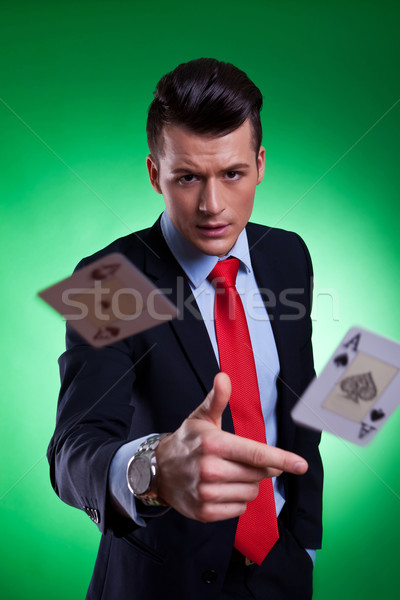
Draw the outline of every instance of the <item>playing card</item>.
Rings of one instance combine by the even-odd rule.
[[[355,327],[349,330],[319,377],[313,380],[292,411],[292,417],[297,423],[330,432],[360,445],[368,444],[388,419],[400,402],[400,344],[364,329]]]
[[[160,290],[123,255],[119,253],[112,253],[77,271],[71,276],[40,292],[39,296],[62,315],[75,330],[93,346],[102,347],[144,330],[166,322],[176,317],[178,313],[177,309]]]

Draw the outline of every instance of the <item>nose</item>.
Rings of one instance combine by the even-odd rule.
[[[198,208],[200,212],[205,213],[211,215],[216,215],[222,212],[224,208],[223,199],[221,192],[218,188],[217,181],[210,179],[205,181],[201,189]]]

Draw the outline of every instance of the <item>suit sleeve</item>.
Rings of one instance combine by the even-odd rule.
[[[110,465],[117,450],[127,441],[134,410],[131,401],[132,388],[135,377],[135,367],[127,344],[122,341],[100,350],[91,347],[72,329],[67,324],[67,350],[59,359],[61,382],[55,431],[50,443],[47,454],[50,465],[51,482],[55,491],[63,501],[70,505],[84,510],[103,532],[110,528],[118,535],[135,528],[135,523],[121,515],[111,504],[108,491],[108,477]]]

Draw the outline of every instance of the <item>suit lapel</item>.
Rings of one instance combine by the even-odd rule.
[[[250,252],[255,278],[259,288],[269,316],[281,365],[285,355],[285,338],[282,331],[282,322],[280,318],[278,300],[279,302],[279,293],[282,288],[279,275],[279,266],[276,262],[273,251],[268,252],[262,251],[260,244],[253,246],[257,240],[253,237],[251,228],[247,227],[247,231],[249,243],[249,247],[253,248]]]
[[[162,234],[159,219],[150,231],[147,243],[153,251],[146,250],[144,271],[178,308],[179,312],[178,318],[173,320],[169,323],[179,341],[185,355],[202,386],[205,394],[212,388],[214,375],[220,370],[204,323],[192,293],[186,276],[169,249]]]
[[[290,387],[287,380],[290,369],[288,363],[292,354],[290,346],[293,342],[285,324],[281,317],[281,310],[279,296],[280,292],[286,287],[281,274],[281,269],[278,261],[279,249],[272,247],[264,237],[263,244],[253,245],[257,240],[254,236],[251,225],[247,230],[250,248],[254,247],[250,253],[255,277],[268,313],[277,349],[280,365],[280,372],[277,383],[278,391],[277,413],[278,427],[278,445],[290,449],[294,434],[294,424],[290,417],[290,406],[287,406],[287,392]]]

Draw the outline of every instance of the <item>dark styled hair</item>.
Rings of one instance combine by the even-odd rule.
[[[249,118],[252,124],[254,149],[257,157],[262,138],[262,129],[260,115],[262,104],[262,95],[260,91],[244,72],[231,64],[211,58],[200,58],[177,66],[174,70],[163,76],[158,83],[148,112],[147,127],[147,136],[149,149],[155,160],[163,153],[163,126],[168,125],[178,125],[198,134],[210,134],[219,137],[230,133],[239,127]]]

